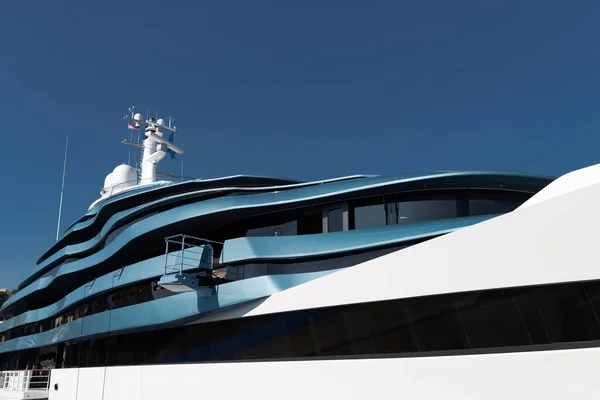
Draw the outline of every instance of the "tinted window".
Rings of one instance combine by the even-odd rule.
[[[328,226],[328,232],[337,232],[343,230],[343,208],[337,208],[328,211],[327,216]]]
[[[539,291],[536,296],[545,327],[552,343],[580,341],[594,340],[600,337],[600,326],[594,310],[585,290],[582,285],[569,285],[571,286],[554,287]]]
[[[313,313],[312,320],[312,329],[316,345],[315,348],[318,354],[322,356],[337,355],[352,354],[350,337],[349,337],[344,319],[340,313],[333,309]]]
[[[468,349],[469,347],[468,341],[458,313],[458,310],[454,303],[443,298],[438,298],[428,302],[417,303],[410,307],[411,322],[414,327],[415,334],[419,351],[451,350]]]
[[[386,217],[385,208],[384,204],[377,204],[373,205],[369,205],[354,208],[354,225],[355,229],[362,229],[378,227],[386,225]]]
[[[409,310],[400,302],[386,302],[380,303],[378,308],[365,309],[363,313],[368,325],[369,333],[369,339],[376,354],[412,352],[418,351],[413,325],[411,323],[411,318]]]
[[[253,237],[257,237],[264,236],[262,237],[271,236],[282,236],[297,235],[297,221],[293,220],[282,224],[263,227],[247,230],[246,236]]]
[[[509,346],[528,345],[531,343],[523,318],[522,318],[516,298],[490,297],[484,295],[480,295],[461,304],[460,310],[461,316],[471,347],[479,348]]]
[[[469,199],[469,214],[472,215],[499,214],[510,212],[517,208],[520,204],[520,202],[507,200],[478,199]]]
[[[517,299],[520,313],[526,326],[527,332],[532,344],[546,344],[550,342],[540,313],[538,304],[533,292],[529,292],[518,296]]]
[[[456,200],[423,200],[419,201],[397,202],[397,209],[398,223],[408,223],[415,222],[448,218],[453,218],[458,216]]]

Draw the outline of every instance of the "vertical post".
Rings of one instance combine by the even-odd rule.
[[[181,255],[180,273],[181,275],[183,271],[184,256],[185,244],[185,234],[182,234],[182,238]]]
[[[65,153],[63,169],[61,189],[60,197],[59,210],[57,228],[56,237],[56,241],[58,241],[60,232],[61,217],[64,191],[65,180],[66,170],[67,159],[68,149],[68,134],[66,137]]]
[[[169,253],[169,239],[166,239],[166,245],[165,258],[164,275],[167,275],[168,257]]]

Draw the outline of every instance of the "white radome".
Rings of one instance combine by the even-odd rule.
[[[121,190],[129,187],[137,185],[137,175],[136,170],[132,167],[126,164],[122,164],[117,166],[110,175],[112,176],[112,186],[118,186],[122,188]]]
[[[123,164],[118,166],[109,174],[105,177],[103,192],[103,198],[137,185],[137,174],[134,168],[125,164]]]
[[[103,186],[105,190],[113,186],[112,181],[113,183],[112,176],[112,172],[106,176],[104,183],[104,186]]]

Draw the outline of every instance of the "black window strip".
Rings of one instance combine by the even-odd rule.
[[[195,324],[98,338],[59,345],[52,348],[27,350],[0,356],[0,370],[37,368],[42,361],[61,367],[84,367],[150,364],[322,359],[353,358],[405,357],[536,351],[600,346],[600,322],[597,316],[600,305],[600,281],[510,288],[410,298],[296,311]]]

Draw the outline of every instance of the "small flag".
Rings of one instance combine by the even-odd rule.
[[[128,123],[128,129],[137,130],[135,131],[139,130],[139,127],[136,126],[130,123]]]

